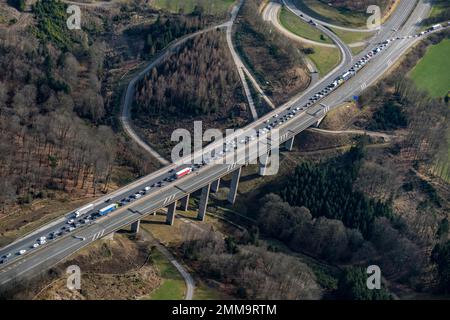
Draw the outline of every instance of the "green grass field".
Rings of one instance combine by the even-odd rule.
[[[450,89],[450,40],[445,38],[441,43],[429,47],[425,55],[410,73],[410,77],[415,81],[416,85],[420,88],[428,91],[431,96],[436,97],[444,97]],[[433,172],[438,176],[439,176],[450,183],[450,144],[448,155],[442,155],[440,159],[437,159]],[[450,132],[447,134],[450,141]]]
[[[304,38],[318,42],[332,44],[332,40],[317,29],[302,20],[293,13],[284,7],[280,11],[279,19],[282,26],[294,34]]]
[[[180,300],[184,299],[186,288],[184,280],[177,270],[159,251],[155,250],[152,254],[152,259],[156,266],[160,272],[162,278],[162,282],[161,286],[152,293],[148,298],[152,300]]]
[[[371,32],[351,32],[335,28],[331,28],[332,31],[343,41],[348,44],[365,41],[370,38],[375,34]]]
[[[364,46],[352,47],[350,48],[352,52],[352,54],[356,56],[357,55],[363,51],[367,46],[368,45],[362,45]]]
[[[191,13],[197,5],[203,7],[207,14],[217,15],[221,15],[227,12],[235,1],[236,0],[154,0],[153,5],[155,8],[167,10],[171,12],[177,13],[181,11],[185,13]]]
[[[360,13],[356,13],[349,10],[340,9],[329,6],[318,0],[293,0],[293,3],[300,9],[307,14],[318,19],[331,23],[344,26],[350,27],[361,28],[365,28],[367,19],[365,15]]]
[[[308,46],[313,48],[315,52],[307,56],[314,62],[318,69],[321,77],[325,76],[329,72],[333,70],[339,63],[341,59],[340,51],[336,48],[332,48],[317,46]]]
[[[280,13],[280,22],[284,28],[297,35],[310,40],[325,43],[333,43],[330,38],[324,35],[324,39],[321,39],[321,32],[302,20],[290,11],[283,7]],[[331,48],[307,44],[306,46],[314,49],[314,53],[307,56],[315,63],[321,76],[325,75],[333,69],[339,62],[341,58],[339,50],[336,48]]]
[[[411,72],[410,75],[418,87],[422,89],[427,90],[432,97],[444,97],[450,89],[450,39],[446,39],[437,45],[429,47],[426,54]]]
[[[206,284],[200,282],[200,283],[196,282],[196,285],[194,293],[193,300],[226,300],[232,298],[222,293],[217,289],[208,287]]]

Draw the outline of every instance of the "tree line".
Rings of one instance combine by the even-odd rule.
[[[54,196],[55,190],[71,191],[80,191],[91,194],[107,190],[111,184],[114,165],[130,166],[139,174],[148,166],[136,156],[132,156],[124,151],[126,144],[124,138],[118,138],[105,121],[106,110],[103,96],[102,79],[104,75],[105,44],[80,31],[78,36],[89,41],[78,41],[63,42],[47,34],[48,38],[42,39],[33,28],[20,31],[0,30],[0,123],[0,133],[3,138],[0,143],[0,196],[1,210],[15,203],[27,203],[37,198]],[[49,26],[60,26],[62,3],[42,0],[37,2],[33,8],[38,29],[43,24]],[[52,14],[56,9],[58,14],[53,18]]]
[[[335,264],[357,265],[366,266],[372,264],[378,264],[386,277],[404,277],[413,283],[424,273],[425,259],[419,246],[409,238],[407,227],[399,220],[390,220],[384,217],[378,217],[374,219],[371,225],[370,235],[365,238],[359,230],[345,226],[339,218],[314,217],[308,207],[291,205],[275,194],[268,194],[262,198],[259,204],[261,208],[258,213],[257,222],[262,234],[279,240],[286,244],[291,250],[309,255],[328,263]]]

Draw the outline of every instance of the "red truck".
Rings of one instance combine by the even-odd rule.
[[[178,179],[182,177],[191,173],[192,172],[192,168],[190,167],[183,169],[175,173],[176,178]]]

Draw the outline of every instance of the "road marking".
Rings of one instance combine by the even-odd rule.
[[[102,237],[105,231],[105,229],[102,229],[102,230],[94,234],[92,238],[92,241],[94,241]]]
[[[233,164],[228,165],[227,170],[227,172],[234,170],[238,164],[237,163],[233,163]]]
[[[173,194],[166,198],[165,199],[163,203],[163,205],[165,205],[169,204],[176,198],[176,194]]]
[[[367,86],[366,82],[365,82],[361,84],[361,89],[363,90],[367,88]]]

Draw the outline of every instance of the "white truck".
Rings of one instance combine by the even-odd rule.
[[[93,204],[89,204],[75,211],[73,215],[74,218],[77,218],[86,213],[92,209],[93,209],[94,205]]]

